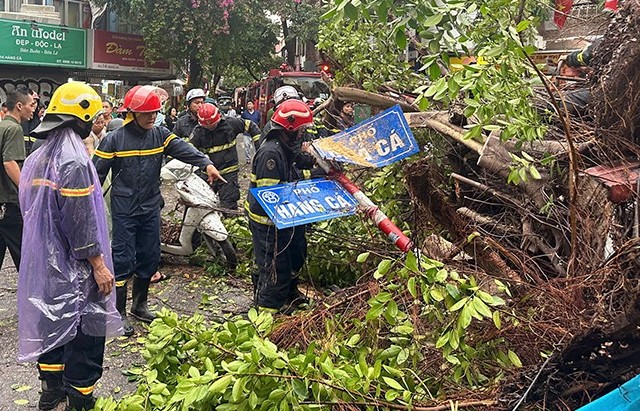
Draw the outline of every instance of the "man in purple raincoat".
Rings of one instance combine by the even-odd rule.
[[[60,86],[53,95],[43,121],[31,134],[46,141],[25,161],[20,180],[19,196],[24,225],[22,245],[23,251],[18,282],[19,348],[18,360],[23,362],[36,361],[42,383],[39,410],[51,410],[67,398],[66,411],[91,410],[95,402],[92,392],[102,373],[105,339],[122,333],[122,323],[115,306],[114,280],[106,218],[98,176],[82,141],[89,134],[93,121],[102,111],[102,101],[93,89],[84,83],[71,82]]]

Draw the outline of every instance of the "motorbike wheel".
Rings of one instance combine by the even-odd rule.
[[[224,262],[231,273],[235,272],[238,263],[236,251],[228,238],[223,241],[217,241],[203,233],[202,238],[205,242],[209,251],[214,257],[224,261]]]

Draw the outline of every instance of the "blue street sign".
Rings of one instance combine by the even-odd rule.
[[[312,179],[266,187],[254,188],[250,189],[252,194],[278,229],[280,229],[351,215],[355,213],[358,203],[340,184],[332,180],[320,179]]]
[[[396,105],[344,131],[332,136],[315,141],[313,145],[322,157],[326,159],[372,167],[380,167],[394,163],[415,153],[419,152],[419,147],[399,106]]]

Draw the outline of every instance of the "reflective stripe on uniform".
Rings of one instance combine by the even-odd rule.
[[[37,364],[39,369],[40,370],[44,372],[60,372],[64,370],[64,364],[49,364],[39,363]]]
[[[74,389],[79,392],[83,395],[89,395],[94,391],[95,387],[95,385],[91,385],[93,386],[86,387],[82,387],[70,386]]]
[[[58,187],[57,183],[47,179],[33,179],[32,182],[32,186],[39,186],[51,188],[53,190],[58,190],[61,195],[67,197],[82,197],[87,196],[92,193],[95,189],[93,184],[87,187],[83,188],[69,188],[65,187],[59,188]]]
[[[211,148],[204,149],[204,152],[209,154],[218,152],[226,150],[235,146],[235,141],[224,145],[211,147]]]
[[[165,140],[163,144],[164,147],[166,147],[169,143],[172,140],[179,137],[176,136],[178,135],[172,134],[170,134]]]
[[[116,287],[122,287],[126,285],[127,284],[127,280],[126,279],[124,280],[116,281],[115,283]]]
[[[32,180],[32,186],[45,186],[53,189],[57,189],[57,184],[54,182],[50,180],[46,179],[36,179]]]
[[[260,224],[267,225],[274,225],[273,223],[268,217],[259,215],[254,213],[250,211],[250,209],[248,201],[245,201],[245,210],[247,213],[249,218],[255,222]]]
[[[239,166],[237,163],[236,165],[225,168],[221,170],[219,170],[219,173],[222,175],[237,171],[239,170]]]
[[[24,141],[33,143],[36,142],[37,139],[34,137],[25,135],[24,137]]]
[[[244,122],[245,124],[244,129],[244,133],[246,134],[248,133],[252,122],[251,120],[246,120],[245,118]],[[260,134],[257,134],[251,137],[251,138],[254,142],[259,140],[260,136]]]
[[[100,150],[96,150],[95,153],[96,156],[106,159],[111,159],[115,157],[125,157],[146,156],[160,154],[164,153],[164,144],[163,146],[151,149],[139,150],[118,151],[114,152],[105,152]],[[169,143],[166,140],[165,143]]]
[[[106,152],[96,149],[94,153],[97,156],[101,158],[107,159],[111,159],[115,157],[117,155],[114,153]]]
[[[276,178],[262,178],[258,179],[255,174],[251,173],[251,182],[256,184],[256,187],[262,187],[273,186],[280,183],[280,182],[281,181]]]
[[[90,185],[89,187],[83,188],[60,188],[59,191],[62,196],[69,197],[82,197],[87,196],[92,193],[95,189],[94,185]]]
[[[280,183],[280,179],[272,179],[268,178],[258,179],[254,173],[252,173],[251,176],[251,182],[256,184],[257,187],[272,186]]]
[[[311,170],[305,169],[302,170],[304,180],[305,179],[311,179],[312,175],[311,174]]]

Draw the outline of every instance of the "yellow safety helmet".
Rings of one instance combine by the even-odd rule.
[[[70,82],[62,85],[56,89],[52,97],[46,110],[46,114],[55,115],[70,115],[75,117],[84,122],[92,122],[103,110],[101,98],[95,90],[85,83],[79,82]]]

